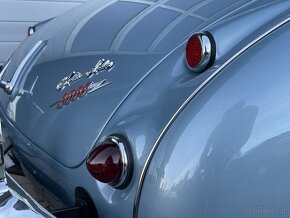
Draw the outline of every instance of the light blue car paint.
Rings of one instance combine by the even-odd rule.
[[[87,190],[94,201],[100,217],[129,217],[133,215],[133,206],[139,178],[152,147],[166,125],[178,109],[193,91],[229,58],[259,35],[287,17],[290,5],[288,1],[214,1],[207,1],[128,1],[91,1],[58,18],[53,19],[25,41],[13,55],[11,65],[2,79],[9,80],[26,54],[40,40],[47,40],[47,45],[30,72],[23,72],[22,78],[9,97],[4,91],[0,90],[0,105],[6,139],[6,143],[13,144],[17,157],[34,175],[43,184],[69,205],[73,206],[75,202],[75,187],[82,187]],[[228,204],[211,198],[211,192],[205,190],[208,185],[216,198],[220,197],[219,193],[228,188],[228,181],[221,168],[207,179],[207,184],[192,179],[199,159],[210,168],[229,158],[232,154],[230,145],[219,152],[215,158],[207,161],[206,156],[210,150],[206,143],[213,129],[221,123],[222,117],[229,114],[234,123],[226,124],[227,128],[217,130],[212,143],[227,139],[232,143],[243,144],[249,136],[259,113],[259,101],[271,96],[278,98],[280,92],[286,91],[287,73],[286,49],[278,49],[273,59],[281,62],[279,70],[281,77],[277,77],[266,58],[253,63],[249,58],[265,58],[265,54],[274,56],[268,52],[271,38],[281,45],[287,44],[285,37],[278,37],[279,33],[286,35],[287,31],[283,28],[248,51],[235,62],[231,64],[192,101],[173,124],[157,149],[145,178],[145,182],[142,189],[138,216],[143,217],[175,217],[179,213],[181,217],[234,217],[232,208],[225,209]],[[96,143],[115,133],[122,134],[130,141],[134,167],[133,177],[129,185],[124,189],[118,190],[96,181],[87,171],[84,161],[88,153]],[[102,58],[109,59],[115,62],[114,69],[91,78],[96,82],[105,78],[112,81],[111,85],[74,102],[59,110],[52,106],[66,92],[88,81],[80,80],[61,92],[56,91],[56,84],[74,70],[82,72],[89,70]],[[192,33],[209,30],[216,40],[218,51],[217,59],[213,67],[201,74],[193,74],[185,64],[184,49],[186,40]],[[255,86],[269,94],[256,99],[254,94],[247,95],[239,90],[244,89],[249,93],[248,87],[256,85],[263,75],[268,75],[266,82]],[[242,170],[240,175],[233,167],[228,176],[240,186],[253,187],[251,181],[236,179],[247,174]],[[287,105],[281,104],[277,110],[269,110],[269,118],[262,114],[268,122],[275,121],[274,113],[283,118]],[[275,136],[263,133],[262,129],[266,127],[261,123],[252,137],[260,137],[254,146]],[[172,178],[164,177],[168,167],[174,179],[181,177],[176,191],[167,193],[163,184],[173,187]],[[244,210],[247,205],[237,201],[232,201],[236,207],[237,217],[244,217]],[[236,189],[226,194],[245,195],[244,200],[249,199],[244,189]],[[202,136],[204,144],[190,144],[184,149],[183,142],[198,140]],[[254,189],[253,193],[257,192],[255,204],[248,206],[255,209],[259,202],[261,189]],[[228,129],[246,133],[232,136],[223,132]],[[273,128],[287,128],[285,117],[285,126],[275,123]],[[182,169],[188,169],[192,174],[179,174]],[[192,194],[191,190],[202,186],[202,190]],[[283,86],[270,84],[281,81]],[[278,184],[273,178],[268,184]],[[229,84],[227,89],[223,88],[222,83]],[[196,114],[201,117],[196,122],[194,118]],[[215,176],[225,182],[215,181]],[[264,50],[264,54],[253,55]],[[206,201],[213,209],[206,207]],[[214,97],[217,92],[222,97]],[[246,163],[246,168],[254,164]],[[173,210],[163,210],[165,206]],[[231,195],[225,199],[231,201]],[[273,193],[280,194],[278,189]],[[33,87],[32,94],[28,92]],[[276,92],[270,92],[272,87]],[[247,103],[252,98],[252,104]],[[199,132],[198,137],[192,137]],[[195,149],[200,149],[196,155]],[[286,202],[286,197],[280,200]],[[240,79],[232,80],[235,76]],[[215,183],[220,187],[214,188]]]
[[[142,191],[139,209],[139,217],[208,217],[245,217],[249,216],[258,217],[288,217],[289,205],[289,191],[287,187],[289,182],[289,127],[289,105],[288,94],[290,90],[288,85],[289,75],[288,56],[283,52],[290,48],[287,42],[290,32],[288,23],[247,51],[227,67],[209,84],[194,97],[170,128],[159,145],[147,172]]]

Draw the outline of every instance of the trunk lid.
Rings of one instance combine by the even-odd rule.
[[[81,162],[89,150],[94,144],[100,132],[117,107],[131,90],[160,58],[160,55],[106,55],[96,56],[90,56],[74,57],[47,62],[35,65],[27,77],[20,95],[16,95],[12,101],[8,104],[7,110],[11,119],[15,121],[15,126],[19,129],[33,142],[50,155],[65,165],[72,167]],[[70,84],[61,90],[57,90],[57,86],[63,78],[70,76],[74,72],[79,75],[91,72],[98,62],[103,59],[114,61],[115,67],[109,71],[104,71],[94,75],[90,78],[86,76],[80,79],[73,81],[75,79],[70,80]],[[69,100],[66,105],[60,106],[62,98],[73,90],[78,90],[79,97],[74,96],[75,100]],[[83,86],[93,82],[94,85],[91,84],[87,91]],[[142,68],[139,67],[142,62]]]
[[[83,161],[108,121],[118,107],[132,90],[175,48],[183,42],[195,31],[199,30],[213,22],[221,11],[225,14],[242,5],[244,1],[225,0],[222,5],[217,1],[208,0],[182,1],[107,1],[103,1],[91,1],[48,23],[22,44],[12,57],[12,62],[3,76],[5,80],[9,81],[26,55],[38,41],[45,41],[46,44],[38,55],[28,60],[19,80],[15,86],[9,102],[1,104],[7,105],[6,112],[13,124],[17,128],[32,142],[56,160],[68,167],[75,167]],[[65,94],[72,91],[71,95],[75,95],[75,90],[92,81],[96,85],[83,96],[59,108],[57,106]],[[114,62],[114,68],[95,73],[90,77],[84,75],[96,67],[97,63],[102,59]],[[57,90],[57,86],[64,78],[72,76],[74,72],[74,78],[70,80],[70,85],[61,90]],[[77,75],[83,75],[79,79]]]

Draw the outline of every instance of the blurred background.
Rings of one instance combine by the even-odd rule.
[[[87,1],[88,0],[0,0],[0,64],[2,64],[6,61],[8,57],[19,44],[27,37],[28,31],[28,27],[36,24],[37,23],[59,15],[64,12],[74,7]]]

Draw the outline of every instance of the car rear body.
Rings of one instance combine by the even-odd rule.
[[[210,153],[209,144],[217,143],[222,148],[220,138],[237,124],[237,133],[253,123],[258,111],[251,106],[244,106],[251,95],[243,95],[246,86],[260,80],[260,72],[264,71],[268,78],[261,87],[265,93],[274,77],[277,85],[281,79],[275,77],[272,65],[263,65],[264,53],[256,54],[260,51],[272,52],[268,44],[272,41],[281,42],[280,46],[286,43],[286,37],[279,37],[279,33],[284,36],[289,35],[284,26],[287,26],[290,3],[286,1],[198,1],[131,1],[91,1],[49,22],[30,37],[11,55],[11,62],[1,78],[2,81],[15,81],[11,90],[0,90],[0,104],[4,141],[5,145],[13,145],[13,155],[35,179],[71,208],[76,204],[76,189],[80,187],[85,190],[93,201],[100,217],[128,217],[133,216],[146,217],[149,209],[151,217],[176,217],[176,213],[183,216],[214,217],[212,213],[219,209],[222,217],[231,217],[235,213],[226,210],[226,206],[214,204],[222,195],[217,192],[210,203],[219,208],[216,210],[206,207],[200,210],[212,196],[204,185],[197,195],[197,203],[192,200],[196,195],[190,192],[192,184],[197,190],[203,179],[194,180],[192,175],[197,168],[190,155],[186,158],[187,150],[194,153],[197,146],[200,164],[204,161],[206,167],[218,175],[207,176],[209,190],[213,189],[217,179],[221,177],[224,164],[216,172],[214,166],[231,158],[237,151],[231,153],[231,145],[218,152],[216,157],[207,161],[202,152]],[[94,179],[87,170],[85,160],[93,147],[112,135],[122,135],[128,142],[132,155],[133,172],[131,181],[125,188],[117,189]],[[208,30],[213,35],[217,47],[216,60],[211,68],[201,73],[193,73],[186,64],[184,54],[187,39],[194,33]],[[59,106],[66,94],[90,82],[105,84],[98,87],[90,93]],[[225,127],[219,127],[219,118],[214,118],[216,112],[221,119],[228,114],[226,105],[232,106],[238,102],[237,106],[250,113],[244,116],[236,108],[232,119],[241,124],[231,123]],[[73,80],[61,88],[57,88],[65,78],[78,73],[84,75],[88,72],[94,72],[94,67],[100,62],[113,62],[112,66],[99,72]],[[280,57],[285,54],[282,47],[273,55],[284,64],[281,68],[286,69],[288,64]],[[243,144],[249,136],[237,135],[232,142],[230,137],[227,142]],[[198,141],[199,137],[194,137],[195,132],[209,140],[212,131],[219,137],[212,136],[214,142]],[[192,144],[181,144],[176,139],[183,136],[188,141],[198,140]],[[229,181],[222,180],[217,189],[222,192]],[[172,208],[175,213],[161,210],[164,206]],[[181,118],[185,116],[202,117],[196,120]],[[230,81],[234,75],[241,76],[237,81]],[[230,88],[223,90],[223,84],[229,82]],[[237,179],[232,182],[239,183],[239,176],[248,174],[238,173]],[[215,96],[219,89],[224,99]],[[281,71],[281,77],[287,81],[286,73]],[[283,91],[287,84],[276,86]],[[248,56],[258,59],[253,64]],[[15,75],[22,65],[21,71],[15,80]],[[250,134],[252,128],[248,127],[245,134]],[[167,167],[173,176],[167,177]],[[179,176],[185,179],[174,183]],[[213,131],[215,126],[224,131]],[[188,125],[192,125],[188,131],[184,131]],[[173,190],[174,184],[179,186],[177,190]],[[281,110],[288,108],[282,103]],[[190,168],[182,174],[181,169]],[[246,207],[241,207],[240,216]],[[279,92],[270,96],[281,96]],[[244,190],[238,188],[237,195]],[[170,184],[170,188],[166,189],[165,184]],[[35,52],[30,56],[30,52],[35,48]],[[284,198],[280,202],[284,202],[288,199]],[[191,203],[196,206],[190,208]],[[241,205],[238,201],[236,207]]]

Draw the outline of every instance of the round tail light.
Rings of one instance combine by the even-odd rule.
[[[208,32],[203,32],[201,33],[197,33],[192,35],[189,39],[186,46],[186,61],[189,68],[193,71],[198,73],[203,71],[210,67],[214,62],[216,54],[216,48],[214,39],[212,35]]]
[[[87,159],[86,164],[88,170],[92,176],[96,179],[101,182],[106,183],[116,188],[122,188],[127,185],[130,177],[131,171],[130,167],[128,163],[128,149],[119,137],[112,136],[107,139],[101,143],[96,146],[90,153]]]

